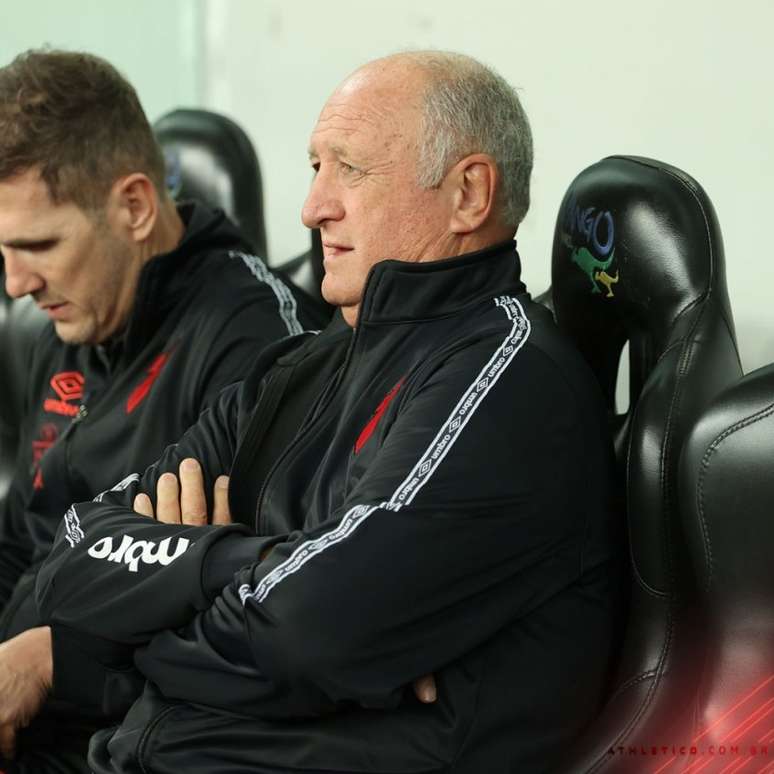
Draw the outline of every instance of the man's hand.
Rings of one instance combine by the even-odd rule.
[[[414,692],[418,700],[423,703],[435,703],[437,696],[437,691],[434,677],[432,674],[416,679],[413,683]]]
[[[155,509],[149,496],[143,492],[134,498],[133,507],[134,511],[162,522],[200,526],[209,524],[202,470],[198,461],[192,458],[186,458],[179,465],[179,478],[170,472],[165,473],[158,479],[156,495],[157,499]],[[231,524],[231,518],[228,503],[228,493],[229,477],[224,475],[215,480],[213,493],[214,504],[211,523],[217,525]]]
[[[26,727],[37,714],[51,688],[53,669],[50,626],[29,629],[0,645],[0,753],[7,759],[14,758],[17,729]]]
[[[168,523],[180,523],[198,526],[208,524],[206,499],[204,493],[203,475],[200,464],[193,458],[185,458],[179,466],[179,478],[172,473],[164,473],[157,482],[157,499],[155,511],[151,500],[146,493],[137,494],[133,503],[133,508],[137,513]],[[230,524],[231,520],[228,502],[228,491],[229,479],[226,475],[218,477],[214,485],[214,503],[212,524]],[[433,674],[414,680],[412,685],[416,698],[423,703],[434,703],[438,695]],[[268,548],[261,557],[262,561],[270,552],[272,548]]]
[[[208,523],[206,498],[204,492],[203,476],[200,464],[193,458],[185,458],[179,466],[179,478],[172,473],[164,473],[157,482],[157,499],[155,511],[150,497],[144,493],[138,494],[133,503],[133,508],[137,513],[168,523],[179,523],[200,526]],[[226,475],[218,477],[214,485],[214,502],[212,524],[230,524],[231,520],[228,502],[228,491],[229,479]],[[421,703],[435,703],[437,696],[436,682],[433,675],[427,675],[414,681],[412,685],[415,695]],[[262,561],[270,552],[272,548],[268,548],[261,557]]]

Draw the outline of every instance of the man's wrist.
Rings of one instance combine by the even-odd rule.
[[[25,647],[29,647],[34,655],[33,663],[35,672],[41,684],[50,690],[53,682],[53,664],[51,630],[50,626],[41,626],[24,632],[22,636],[25,636]]]

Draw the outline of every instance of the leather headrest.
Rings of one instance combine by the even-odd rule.
[[[260,168],[254,148],[244,131],[230,119],[210,111],[195,109],[177,109],[160,118],[154,125],[154,131],[164,153],[167,166],[167,185],[175,199],[197,199],[213,207],[222,209],[241,229],[261,257],[267,257]]]
[[[563,199],[557,220],[552,257],[552,287],[556,318],[562,328],[570,333],[595,370],[608,397],[613,395],[620,352],[626,340],[630,341],[630,358],[635,372],[646,374],[679,333],[681,317],[690,310],[696,310],[710,293],[722,295],[721,306],[730,315],[725,283],[722,239],[711,202],[699,184],[685,172],[661,162],[637,157],[611,156],[585,169],[574,180]]]

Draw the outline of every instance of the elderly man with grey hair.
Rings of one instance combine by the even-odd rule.
[[[223,392],[218,404],[151,468],[131,476],[96,500],[69,508],[36,592],[47,625],[28,634],[40,654],[26,702],[19,700],[20,718],[54,685],[74,701],[127,715],[92,739],[89,762],[94,772],[457,772],[461,774],[547,771],[593,715],[601,698],[611,649],[615,583],[610,525],[611,452],[601,398],[585,364],[526,292],[512,236],[527,209],[532,154],[529,126],[513,89],[479,62],[454,54],[414,52],[370,62],[346,79],[326,103],[311,136],[309,155],[315,178],[303,209],[303,222],[321,230],[325,256],[324,297],[342,310],[324,332],[290,338],[261,354],[248,380]],[[230,525],[201,524],[215,476],[230,470]],[[115,688],[130,674],[145,680],[141,695]],[[406,686],[430,673],[425,704]],[[48,653],[51,628],[68,633],[54,638],[62,652]]]

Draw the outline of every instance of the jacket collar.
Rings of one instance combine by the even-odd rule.
[[[515,241],[509,240],[478,251],[451,258],[424,263],[414,263],[392,260],[381,261],[371,269],[365,287],[358,325],[393,323],[430,319],[451,315],[484,298],[501,294],[507,289],[515,295],[527,291],[520,278],[521,267]]]

